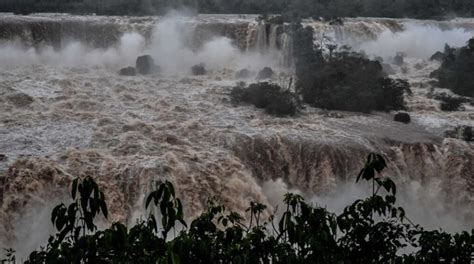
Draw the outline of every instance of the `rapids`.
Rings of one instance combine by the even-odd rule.
[[[474,108],[466,103],[461,111],[443,113],[433,95],[446,90],[434,86],[428,74],[440,65],[428,59],[431,54],[443,48],[445,43],[460,47],[474,34],[474,20],[464,19],[444,22],[365,18],[349,19],[342,25],[311,21],[303,22],[315,29],[316,43],[335,43],[363,50],[370,56],[380,56],[388,63],[397,52],[404,52],[406,64],[400,67],[391,64],[396,77],[409,79],[413,94],[406,99],[413,122],[408,125],[394,122],[391,114],[383,113],[364,114],[345,112],[333,112],[307,107],[297,118],[274,118],[250,106],[233,106],[229,99],[230,90],[238,80],[234,78],[236,71],[247,67],[254,76],[246,82],[252,82],[257,71],[269,65],[278,73],[272,81],[287,86],[292,73],[291,40],[284,25],[261,25],[251,16],[204,15],[196,17],[111,17],[46,14],[21,17],[2,13],[0,21],[0,154],[6,155],[0,162],[0,246],[15,247],[21,255],[39,246],[53,230],[49,220],[50,209],[59,201],[67,200],[69,182],[74,176],[94,176],[105,192],[113,221],[134,222],[145,214],[143,201],[155,181],[166,178],[173,182],[186,207],[186,216],[191,217],[201,213],[209,196],[216,196],[228,207],[243,214],[252,199],[275,207],[287,191],[299,191],[314,202],[336,210],[356,198],[367,194],[367,187],[354,186],[355,177],[368,152],[381,151],[390,161],[387,175],[393,176],[401,191],[400,200],[414,221],[433,228],[443,227],[449,231],[473,228],[474,192],[474,144],[453,138],[445,138],[445,132],[461,125],[474,125]],[[118,75],[118,69],[134,64],[136,56],[150,54],[162,68],[163,72],[145,76],[127,77]],[[188,70],[192,65],[204,62],[209,71],[206,76],[192,76]]]

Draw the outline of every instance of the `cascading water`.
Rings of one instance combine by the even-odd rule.
[[[473,106],[464,105],[465,111],[447,113],[439,111],[439,102],[429,96],[439,88],[432,85],[428,74],[440,64],[426,60],[426,55],[443,48],[445,42],[455,46],[461,45],[473,34],[474,21],[432,22],[385,19],[347,19],[342,26],[313,21],[303,21],[315,29],[316,42],[352,46],[354,50],[364,49],[369,56],[382,56],[388,63],[397,51],[406,53],[405,66],[392,65],[396,77],[407,78],[414,93],[406,99],[413,122],[409,125],[393,122],[390,114],[333,113],[309,107],[297,118],[274,118],[248,106],[236,107],[227,100],[230,89],[238,81],[234,74],[244,67],[254,73],[245,81],[253,82],[257,71],[266,66],[272,67],[277,73],[272,81],[286,84],[291,73],[293,43],[286,25],[256,23],[255,17],[215,16],[148,18],[80,17],[69,18],[59,15],[24,17],[0,15],[1,27],[8,32],[0,36],[0,129],[1,169],[0,186],[0,246],[13,246],[24,254],[39,244],[23,245],[22,240],[44,241],[51,230],[48,213],[53,203],[67,199],[67,187],[74,176],[92,175],[106,192],[113,221],[132,222],[144,214],[143,200],[154,181],[166,178],[174,183],[186,206],[186,214],[191,217],[201,212],[209,196],[216,195],[229,207],[243,214],[251,199],[274,206],[286,190],[298,190],[316,203],[337,207],[340,201],[348,202],[366,190],[352,190],[353,179],[368,152],[380,151],[390,160],[388,174],[394,176],[415,218],[423,224],[454,229],[471,227],[474,207],[474,148],[471,142],[444,138],[444,132],[458,125],[473,125]],[[119,68],[135,64],[136,56],[150,53],[164,71],[147,76],[125,77],[117,74]],[[401,45],[409,39],[415,40],[420,28],[431,32],[431,43],[413,42],[409,47]],[[209,72],[206,76],[190,76],[189,67],[204,62]],[[82,29],[72,34],[69,23],[83,23]],[[24,216],[38,215],[35,227]],[[107,32],[99,44],[90,39],[102,36],[100,32]],[[42,231],[32,238],[27,235],[39,227]],[[431,209],[422,214],[417,206]],[[447,219],[436,223],[431,219]]]

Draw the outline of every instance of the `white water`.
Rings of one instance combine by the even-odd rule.
[[[361,49],[372,55],[380,56],[387,59],[394,56],[398,52],[404,53],[407,57],[418,58],[428,60],[435,52],[444,50],[445,44],[455,47],[465,46],[467,40],[474,36],[472,31],[468,31],[461,28],[455,28],[447,30],[443,30],[433,25],[421,25],[411,22],[406,24],[404,32],[397,32],[385,31],[380,34],[377,39],[360,45],[355,48],[355,50]]]

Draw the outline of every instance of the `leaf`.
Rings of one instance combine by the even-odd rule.
[[[166,180],[166,184],[167,188],[171,194],[172,197],[175,197],[175,191],[173,186],[171,182],[167,181]]]
[[[99,200],[99,204],[102,212],[105,218],[107,219],[108,215],[108,211],[107,206],[104,200]]]
[[[64,205],[63,203],[58,205],[53,209],[51,216],[51,221],[53,225],[54,225],[56,221],[55,221],[58,216],[59,211]]]
[[[359,173],[356,180],[356,182],[357,184],[363,174],[364,173],[364,169],[362,169]]]
[[[383,181],[382,186],[388,191],[386,192],[390,192],[394,195],[396,195],[396,186],[394,182],[389,178],[388,178]]]
[[[156,191],[155,191],[151,193],[150,193],[147,198],[146,203],[146,208],[147,210],[151,201],[152,201],[156,194]]]
[[[75,178],[73,181],[72,185],[71,194],[73,200],[75,200],[76,196],[78,182],[79,178]]]

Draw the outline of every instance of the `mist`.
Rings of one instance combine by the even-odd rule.
[[[75,41],[71,41],[62,48],[57,50],[50,46],[39,48],[25,48],[19,43],[12,41],[0,44],[0,65],[7,68],[34,65],[67,66],[94,66],[115,67],[125,62],[129,64],[135,61],[136,58],[141,52],[145,46],[145,38],[137,33],[127,33],[122,36],[118,45],[107,49],[92,49],[85,44]]]
[[[471,230],[474,226],[464,216],[469,213],[466,209],[447,204],[442,190],[434,180],[423,184],[416,181],[410,181],[406,183],[397,183],[397,204],[406,210],[406,217],[415,224],[418,224],[424,228],[431,230],[442,228],[445,231],[454,233],[464,230]],[[344,182],[337,185],[335,189],[324,195],[307,195],[295,188],[291,188],[281,179],[265,181],[262,185],[262,189],[272,206],[280,209],[276,212],[281,214],[284,209],[283,198],[286,193],[293,193],[302,195],[311,204],[325,208],[330,212],[341,214],[346,207],[351,205],[356,200],[370,197],[372,190],[372,186],[365,182]],[[385,191],[381,189],[380,194],[385,196]]]
[[[394,56],[398,52],[402,52],[408,57],[424,59],[429,59],[435,52],[444,50],[445,44],[455,47],[459,47],[464,46],[469,39],[473,36],[473,32],[467,31],[461,28],[454,28],[447,30],[442,30],[441,28],[431,25],[422,25],[411,22],[408,22],[402,32],[394,32],[387,30],[380,34],[376,40],[367,42],[357,46],[354,46],[354,50],[363,50],[370,55],[380,56],[386,59]]]

